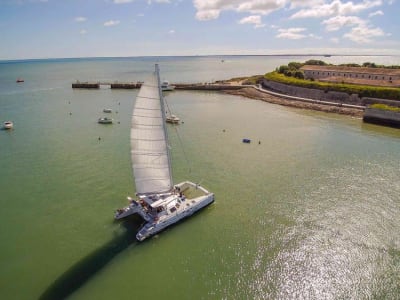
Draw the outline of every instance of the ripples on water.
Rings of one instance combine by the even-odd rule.
[[[313,178],[314,189],[308,191],[300,198],[294,199],[299,205],[299,211],[293,215],[293,224],[277,231],[273,237],[272,245],[277,245],[280,249],[269,260],[270,252],[275,250],[271,245],[271,241],[260,239],[256,256],[251,268],[255,275],[248,284],[256,299],[369,299],[373,298],[397,299],[400,293],[398,278],[399,270],[399,238],[400,226],[398,219],[400,212],[399,196],[400,192],[400,175],[397,166],[388,163],[382,164],[356,160],[352,165],[321,173],[319,178]]]

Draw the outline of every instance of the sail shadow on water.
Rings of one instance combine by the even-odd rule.
[[[64,299],[71,295],[87,282],[94,276],[116,256],[121,252],[129,247],[136,246],[138,243],[135,237],[135,235],[143,220],[138,216],[134,216],[124,219],[120,224],[125,228],[124,232],[120,234],[79,261],[72,266],[52,283],[43,293],[39,298],[41,300],[60,299]]]

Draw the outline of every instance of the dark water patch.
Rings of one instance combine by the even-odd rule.
[[[138,229],[142,220],[138,220],[134,215],[133,218],[128,218],[120,223],[125,229],[124,233],[117,236],[79,261],[70,268],[53,282],[38,299],[42,300],[64,299],[66,298],[76,291],[94,276],[116,256],[121,252],[127,248],[139,244],[135,237]]]

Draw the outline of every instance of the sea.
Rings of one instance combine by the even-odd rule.
[[[77,81],[135,82],[144,80],[158,62],[162,79],[175,83],[203,83],[236,77],[263,74],[292,61],[304,62],[310,59],[319,59],[330,63],[371,62],[388,65],[400,65],[400,56],[333,56],[329,57],[317,56],[224,56],[85,58],[0,61],[0,121],[14,121],[14,130],[0,130],[0,299],[327,299],[400,299],[400,130],[363,123],[360,118],[286,107],[217,92],[203,91],[173,91],[165,94],[169,107],[183,122],[179,126],[168,125],[174,181],[178,183],[187,179],[198,183],[215,193],[215,202],[192,217],[143,242],[136,242],[135,235],[142,222],[136,215],[122,221],[114,221],[114,210],[127,204],[126,197],[136,195],[130,157],[130,117],[137,90],[112,90],[106,86],[96,90],[72,89],[71,84]],[[113,125],[97,124],[105,108],[112,108]],[[249,144],[242,143],[243,137],[252,140]],[[25,82],[16,84],[16,78],[23,78]]]

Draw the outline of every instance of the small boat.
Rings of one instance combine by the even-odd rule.
[[[163,81],[161,85],[162,92],[163,91],[172,91],[176,88],[174,87],[176,86],[170,85],[168,81]]]
[[[11,121],[6,121],[3,123],[4,129],[12,129],[13,127],[13,122]]]
[[[141,241],[190,216],[196,212],[214,202],[214,194],[198,184],[189,181],[185,181],[178,184],[173,184],[169,145],[167,137],[166,118],[163,98],[160,87],[159,72],[157,63],[151,77],[140,88],[133,108],[130,137],[131,141],[131,157],[136,189],[136,200],[128,196],[128,205],[115,211],[114,219],[120,219],[136,213],[143,218],[145,222],[139,229],[136,235],[136,239]]]
[[[246,143],[251,143],[251,140],[247,138],[245,138],[241,140],[243,141],[241,142]]]
[[[21,78],[17,78],[16,82],[19,83],[23,83],[24,81],[25,80]]]
[[[168,115],[170,116],[166,116],[166,122],[168,123],[175,124],[179,124],[180,120],[180,118],[175,115]]]
[[[107,113],[112,113],[112,109],[106,108],[102,110],[104,111],[102,112]]]
[[[98,123],[103,124],[111,124],[113,123],[113,119],[111,118],[103,117],[98,119]]]

